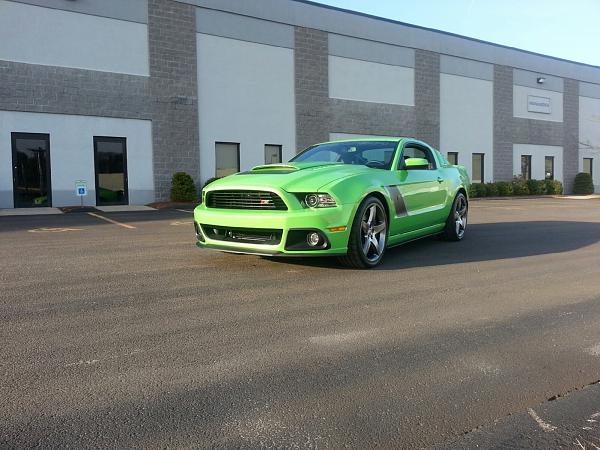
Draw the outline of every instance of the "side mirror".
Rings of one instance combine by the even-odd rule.
[[[423,158],[409,158],[404,161],[404,163],[403,168],[407,170],[422,169],[427,169],[429,166],[429,162],[427,159]]]

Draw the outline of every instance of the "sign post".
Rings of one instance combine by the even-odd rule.
[[[88,195],[87,194],[87,181],[83,180],[79,180],[75,181],[75,191],[76,195],[80,198],[80,206],[83,207],[83,197]]]

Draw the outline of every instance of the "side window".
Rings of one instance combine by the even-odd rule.
[[[414,144],[408,144],[403,151],[401,164],[403,164],[403,161],[409,158],[421,158],[429,160],[429,165],[428,170],[432,170],[436,169],[436,164],[435,159],[430,149]]]

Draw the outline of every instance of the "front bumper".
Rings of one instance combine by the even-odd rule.
[[[347,244],[354,212],[353,205],[342,205],[332,208],[314,208],[291,209],[284,211],[242,210],[206,208],[203,203],[194,210],[194,219],[202,235],[197,241],[197,246],[216,250],[239,253],[256,254],[266,256],[316,256],[341,255],[347,253]],[[283,230],[280,242],[274,245],[235,242],[216,239],[211,239],[199,225],[208,226],[254,229],[260,230],[269,229]],[[289,231],[298,229],[305,230],[317,230],[325,236],[329,244],[328,249],[294,250],[286,249]],[[329,231],[330,228],[346,227],[345,231]]]

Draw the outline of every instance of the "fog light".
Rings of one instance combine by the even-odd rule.
[[[311,246],[313,247],[318,246],[321,241],[321,239],[320,235],[316,232],[310,232],[307,236],[307,243]]]

